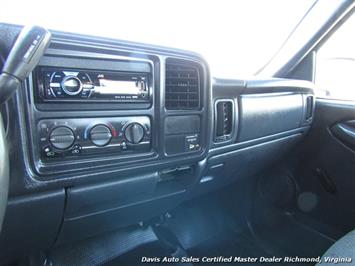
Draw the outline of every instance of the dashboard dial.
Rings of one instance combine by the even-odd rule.
[[[124,133],[127,140],[129,142],[133,144],[137,144],[141,142],[144,136],[144,129],[142,125],[138,123],[130,123],[126,128]]]
[[[106,146],[110,142],[112,137],[112,133],[109,127],[105,125],[95,125],[90,131],[90,139],[93,144],[97,146]]]
[[[64,150],[69,148],[73,145],[75,137],[74,132],[68,127],[64,126],[60,126],[53,129],[49,137],[49,140],[52,146],[57,149]]]
[[[79,78],[78,78],[74,76],[66,76],[61,83],[61,86],[64,92],[69,95],[76,95],[80,93],[82,89],[82,84]]]

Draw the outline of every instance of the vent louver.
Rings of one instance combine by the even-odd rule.
[[[165,93],[165,105],[166,109],[171,110],[196,110],[200,108],[200,84],[198,67],[194,63],[185,61],[171,60],[167,60],[166,65]]]
[[[215,114],[215,123],[216,121],[215,130],[215,141],[218,142],[225,141],[231,138],[232,134],[233,124],[233,103],[230,101],[219,101],[216,103]]]
[[[306,120],[311,120],[313,115],[313,96],[307,96],[306,101]]]

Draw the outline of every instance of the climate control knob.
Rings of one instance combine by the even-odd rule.
[[[112,135],[110,128],[105,125],[95,125],[90,131],[90,139],[93,144],[97,146],[104,146],[108,144],[111,141]]]
[[[50,142],[53,147],[57,149],[63,150],[67,149],[73,145],[75,137],[74,132],[68,127],[64,126],[61,126],[54,128],[50,134],[49,139]]]
[[[142,125],[138,123],[132,123],[127,126],[124,133],[125,137],[127,140],[129,142],[133,144],[137,144],[141,142],[144,136],[144,129]]]

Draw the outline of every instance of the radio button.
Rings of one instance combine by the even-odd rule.
[[[84,90],[86,89],[90,90],[94,88],[95,87],[91,84],[89,83],[85,84],[82,85]]]
[[[57,149],[62,150],[69,149],[67,148],[71,147],[74,142],[75,137],[73,131],[69,128],[65,126],[59,126],[52,131],[49,137],[49,140],[52,146]]]
[[[50,85],[51,88],[60,88],[60,83],[55,82],[51,82]]]
[[[63,97],[64,96],[62,91],[61,88],[52,88],[52,92],[54,93],[55,97]]]
[[[45,91],[45,96],[48,98],[52,98],[57,97],[51,92],[53,91],[49,88],[48,87]]]
[[[84,98],[88,98],[90,96],[91,92],[91,90],[85,89],[83,89],[80,96]]]
[[[141,142],[144,136],[144,129],[142,125],[138,123],[132,123],[127,126],[124,133],[125,137],[127,140],[129,142],[133,144],[137,144]]]
[[[125,141],[122,141],[120,146],[122,150],[127,150],[127,145]]]
[[[63,72],[59,71],[57,72],[52,73],[49,81],[54,84],[56,83],[60,84],[60,83],[63,79],[65,76],[65,74]]]
[[[56,153],[53,151],[52,151],[50,147],[46,147],[43,149],[43,153],[44,153],[46,157],[51,158],[51,157],[55,157]]]
[[[95,125],[90,131],[90,139],[93,144],[100,147],[105,146],[111,141],[112,135],[110,128],[109,128],[105,125]]]

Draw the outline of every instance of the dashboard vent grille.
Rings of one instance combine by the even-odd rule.
[[[311,120],[313,115],[313,96],[307,96],[306,101],[306,120]]]
[[[216,103],[215,114],[215,120],[216,124],[215,129],[215,141],[218,142],[225,141],[231,138],[232,134],[233,124],[233,105],[232,101],[225,101],[221,100],[223,101],[219,101]]]
[[[196,110],[200,108],[200,84],[198,67],[192,63],[185,61],[179,62],[181,61],[175,62],[178,60],[167,60],[166,67],[165,94],[165,105],[166,109],[171,110]]]

